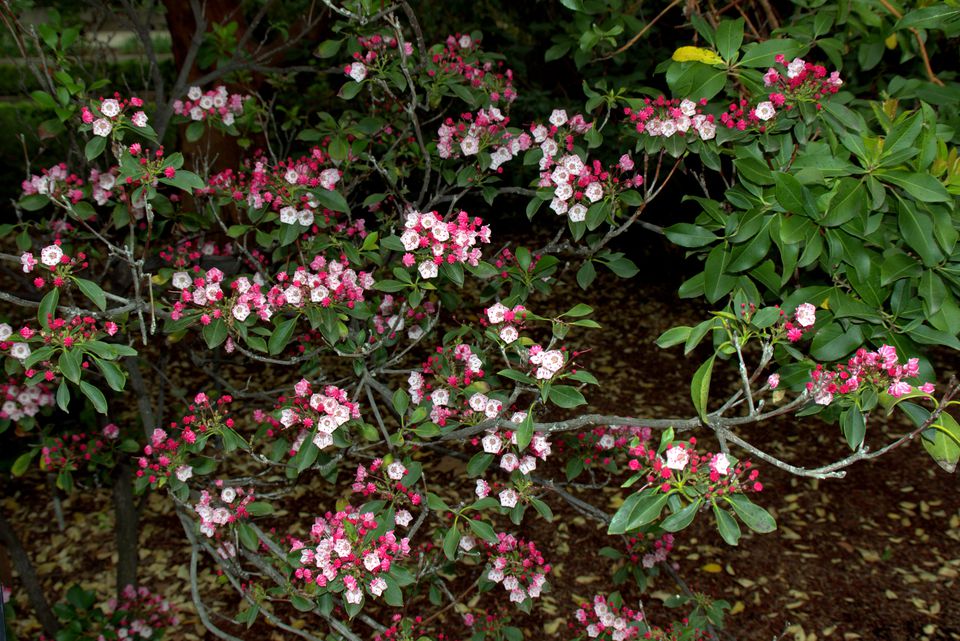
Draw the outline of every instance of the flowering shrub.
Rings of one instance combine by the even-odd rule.
[[[55,114],[83,145],[82,161],[56,164],[23,182],[17,224],[1,228],[18,250],[4,255],[31,288],[5,296],[0,342],[7,379],[0,425],[17,452],[14,472],[23,475],[38,452],[41,469],[72,472],[95,463],[115,474],[115,491],[159,492],[173,504],[191,550],[190,591],[202,623],[223,639],[222,619],[253,627],[259,617],[290,634],[358,639],[522,639],[512,617],[531,612],[557,572],[542,537],[556,510],[577,510],[597,522],[614,541],[600,553],[631,600],[601,593],[571,616],[570,638],[714,639],[729,603],[689,592],[670,554],[680,533],[698,518],[712,518],[722,541],[738,546],[744,526],[760,534],[776,530],[760,468],[768,464],[805,477],[828,478],[917,438],[941,467],[952,472],[960,458],[960,427],[948,412],[957,385],[939,386],[919,344],[957,346],[956,197],[936,175],[938,113],[927,105],[859,110],[839,73],[821,66],[794,39],[744,43],[744,21],[695,22],[708,48],[682,46],[663,65],[668,93],[607,89],[585,83],[586,105],[554,104],[525,113],[509,65],[481,47],[481,33],[454,33],[432,46],[407,2],[371,9],[369,2],[325,3],[335,37],[319,44],[315,58],[332,60],[330,112],[279,106],[239,71],[271,70],[261,48],[218,23],[209,34],[230,57],[202,56],[210,72],[152,88],[152,102],[66,82],[70,61],[59,49]],[[694,417],[643,417],[639,407],[611,415],[583,412],[603,402],[606,382],[589,370],[590,331],[600,326],[572,287],[589,288],[601,267],[629,279],[639,268],[611,243],[640,227],[658,232],[704,261],[679,294],[704,297],[713,308],[701,323],[665,331],[656,344],[707,354],[689,384]],[[837,421],[852,454],[817,467],[799,468],[752,446],[738,428],[793,413]],[[73,590],[67,626],[119,638],[154,638],[174,622],[148,592],[123,591],[116,606],[99,611],[88,594]],[[638,219],[683,172],[692,177],[682,189],[696,214],[664,228]],[[657,625],[661,613],[632,606],[651,578],[677,581],[681,620]],[[240,611],[209,615],[196,574],[201,557],[239,597]],[[900,406],[917,429],[881,446],[867,418]],[[58,417],[103,415],[116,423],[69,430],[45,413]],[[518,210],[516,197],[534,225],[522,243],[504,231]],[[309,534],[302,522],[305,510],[280,509],[288,495],[309,496]],[[583,27],[581,53],[618,35]],[[722,400],[712,375],[728,366],[736,384]],[[613,514],[595,489],[625,488]],[[195,144],[210,126],[222,134],[172,153],[178,134]],[[139,423],[118,417],[125,406],[137,406]],[[237,152],[218,156],[220,139]]]

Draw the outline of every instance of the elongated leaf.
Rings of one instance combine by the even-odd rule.
[[[45,329],[49,329],[49,316],[55,316],[57,306],[59,302],[59,288],[53,287],[43,298],[40,303],[37,314],[37,318],[40,325]]]
[[[98,388],[86,381],[80,381],[80,388],[83,393],[91,402],[97,412],[106,415],[108,406],[105,398],[103,394]]]
[[[562,408],[571,408],[586,404],[586,400],[581,392],[572,386],[564,385],[555,385],[550,388],[549,401]]]
[[[718,530],[721,536],[728,545],[737,546],[741,535],[741,530],[737,522],[730,513],[725,510],[714,503],[713,510]]]
[[[104,291],[95,282],[82,278],[76,278],[75,282],[78,287],[85,297],[92,301],[100,310],[106,310],[106,299]]]
[[[660,523],[660,527],[669,532],[676,532],[685,528],[691,524],[700,508],[703,502],[703,498],[698,498],[678,511],[671,514]]]
[[[777,526],[775,520],[769,512],[760,506],[752,502],[744,494],[735,494],[728,497],[727,500],[731,505],[739,518],[752,530],[759,533],[768,533],[776,530]]]
[[[274,355],[279,354],[286,346],[292,338],[296,325],[297,318],[295,317],[282,321],[276,328],[268,341],[268,350],[269,354]]]
[[[707,421],[707,409],[709,398],[709,392],[715,356],[714,354],[698,368],[692,379],[690,389],[693,403],[698,415],[705,424]]]

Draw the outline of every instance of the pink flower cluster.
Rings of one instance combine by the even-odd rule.
[[[373,513],[360,513],[349,504],[345,509],[316,519],[310,534],[312,546],[293,538],[291,551],[300,551],[300,566],[295,571],[295,577],[306,583],[313,583],[329,592],[343,592],[346,603],[359,604],[363,599],[364,588],[374,598],[381,596],[389,586],[382,575],[390,571],[392,565],[411,553],[408,538],[397,539],[392,528],[375,539],[368,540],[367,534],[378,528],[378,523]]]
[[[252,488],[248,488],[228,486],[224,487],[223,481],[219,480],[215,482],[219,490],[219,495],[212,494],[206,489],[201,491],[200,500],[192,507],[201,520],[200,532],[211,538],[216,536],[219,529],[241,519],[249,518],[247,507],[254,499],[254,492]]]
[[[710,140],[716,136],[716,124],[713,116],[702,112],[702,107],[706,105],[706,100],[702,100],[698,103],[687,99],[667,99],[664,95],[654,99],[646,98],[644,107],[637,109],[625,108],[624,113],[635,126],[637,132],[653,137],[671,138],[673,135],[686,136],[691,129],[702,140]]]
[[[479,49],[480,41],[467,34],[450,34],[442,45],[433,46],[431,60],[433,66],[426,71],[428,75],[439,80],[460,76],[474,88],[482,89],[492,103],[497,103],[502,99],[509,104],[518,97],[513,85],[513,73],[511,69],[505,68],[502,61],[485,60]]]
[[[405,266],[410,267],[416,264],[418,272],[423,279],[435,278],[438,274],[439,265],[446,264],[464,263],[474,266],[478,265],[482,253],[477,245],[481,243],[488,244],[490,240],[490,228],[478,217],[470,217],[465,211],[460,211],[453,220],[447,222],[435,211],[423,213],[411,212],[406,214],[404,225],[405,230],[399,238],[406,252],[401,260]]]
[[[46,385],[39,383],[32,385],[25,385],[17,384],[16,379],[10,378],[6,383],[0,384],[0,397],[3,401],[0,411],[0,420],[8,420],[15,423],[25,418],[33,417],[45,407],[53,407],[55,400],[54,394]]]
[[[375,279],[367,272],[354,272],[346,259],[328,261],[325,257],[317,255],[308,266],[297,266],[291,274],[282,271],[275,276],[277,283],[264,294],[258,274],[251,279],[242,276],[229,284],[229,296],[222,291],[225,284],[223,272],[216,268],[209,269],[202,277],[200,267],[194,267],[195,278],[185,271],[173,273],[171,285],[180,291],[180,300],[175,302],[171,317],[175,320],[181,318],[191,305],[200,308],[200,322],[205,325],[215,319],[230,316],[242,324],[252,314],[261,321],[267,321],[276,313],[288,308],[302,309],[310,303],[322,306],[343,305],[351,309],[364,299],[364,291],[372,289]]]
[[[105,321],[102,327],[97,327],[97,319],[90,316],[74,316],[68,320],[51,315],[47,316],[49,328],[34,330],[28,325],[24,325],[15,334],[10,324],[0,323],[0,352],[9,350],[9,355],[23,362],[30,357],[32,350],[29,343],[69,348],[77,347],[87,341],[102,339],[106,335],[112,336],[120,330],[117,325],[111,321]],[[44,379],[48,382],[53,381],[58,370],[47,360],[37,364],[42,370]],[[39,371],[31,367],[25,371],[25,376],[29,379],[37,375]],[[85,370],[90,366],[89,362],[85,361],[81,365]],[[15,341],[18,336],[23,342]]]
[[[493,328],[500,340],[509,345],[515,342],[519,337],[519,331],[523,328],[523,324],[527,311],[522,305],[516,305],[511,309],[498,302],[485,310],[486,321]]]
[[[505,533],[497,533],[498,543],[492,544],[481,540],[481,545],[489,560],[489,569],[486,575],[487,580],[500,584],[509,594],[510,601],[514,603],[523,603],[527,598],[538,598],[547,583],[546,576],[551,571],[551,566],[545,562],[543,557],[533,542],[528,542]]]
[[[148,118],[145,112],[140,109],[144,103],[140,98],[134,97],[123,99],[119,93],[114,93],[113,97],[103,99],[91,108],[86,106],[81,108],[81,119],[83,123],[91,125],[92,131],[95,136],[108,137],[114,128],[128,121],[135,127],[142,128],[147,126]],[[134,112],[132,114],[124,113],[129,109]]]
[[[553,379],[567,363],[566,347],[561,347],[560,349],[548,350],[544,350],[542,346],[535,344],[528,347],[528,360],[531,366],[531,374],[538,380],[542,380],[547,381]]]
[[[614,455],[627,451],[631,442],[636,439],[643,443],[649,442],[653,431],[649,427],[629,426],[598,426],[589,431],[583,431],[572,434],[565,434],[563,440],[563,447],[582,459],[585,466],[598,465],[608,466],[614,463]]]
[[[796,308],[793,319],[784,322],[783,327],[787,337],[790,342],[798,342],[802,337],[805,332],[813,331],[816,320],[816,310],[815,306],[809,303],[802,303]]]
[[[55,287],[60,288],[67,282],[65,278],[73,272],[88,267],[87,257],[84,252],[79,252],[73,257],[65,254],[61,248],[61,243],[58,239],[53,244],[43,248],[40,253],[40,263],[50,271],[49,282]],[[38,263],[32,252],[24,252],[20,258],[23,273],[31,273]],[[33,284],[38,288],[43,288],[47,283],[43,276],[38,276],[34,278]]]
[[[588,603],[583,603],[575,613],[575,619],[583,627],[587,637],[604,641],[625,641],[632,639],[639,638],[641,630],[641,623],[644,619],[643,612],[635,611],[623,606],[618,607],[599,594],[594,596],[592,609]]]
[[[180,482],[185,482],[193,477],[193,468],[185,462],[189,454],[188,450],[200,439],[204,439],[224,428],[233,428],[234,420],[229,417],[227,406],[234,400],[228,395],[221,396],[213,403],[205,393],[201,392],[194,397],[194,402],[188,406],[189,413],[183,416],[180,422],[171,422],[168,427],[170,433],[162,428],[155,428],[151,435],[150,441],[144,448],[144,455],[137,459],[138,468],[136,472],[137,478],[146,478],[151,485],[175,475]]]
[[[652,569],[656,564],[665,562],[674,545],[674,534],[666,533],[658,537],[653,532],[631,536],[626,541],[627,559],[631,565],[640,566],[645,569]]]
[[[455,121],[451,118],[447,118],[440,127],[438,131],[439,138],[437,144],[438,154],[442,159],[475,156],[496,146],[496,148],[490,155],[490,171],[498,171],[501,165],[507,162],[520,153],[530,148],[532,140],[526,132],[516,137],[506,130],[509,120],[497,107],[491,107],[485,110],[481,108],[475,116],[468,112],[461,115],[460,121]]]
[[[484,376],[484,363],[467,343],[459,343],[446,349],[441,346],[437,346],[435,355],[428,357],[422,368],[422,372],[412,372],[408,379],[408,390],[414,404],[420,404],[428,391],[435,409],[444,407],[444,411],[439,411],[430,419],[444,426],[446,418],[455,414],[455,409],[446,409],[455,407],[458,401],[456,396],[459,389],[470,385],[472,381],[480,379]],[[427,381],[426,376],[436,376],[441,382],[441,386],[436,388],[432,383]]]
[[[702,495],[706,498],[750,491],[760,492],[764,488],[757,480],[759,473],[749,461],[734,462],[723,453],[701,455],[694,449],[696,438],[691,437],[688,442],[678,441],[665,450],[665,458],[658,455],[656,449],[641,443],[630,448],[630,454],[633,458],[628,462],[629,469],[639,473],[649,485],[656,486],[665,493],[671,489],[672,481],[682,481],[689,485],[698,484],[703,486]]]
[[[110,464],[110,445],[99,435],[80,432],[78,433],[52,436],[44,440],[44,444],[41,450],[41,463],[45,469],[57,471],[75,471],[93,463]]]
[[[51,167],[42,169],[40,174],[32,174],[29,180],[24,180],[21,184],[24,196],[37,194],[54,198],[65,197],[75,204],[84,198],[83,186],[84,182],[79,176],[68,171],[66,163],[60,163]]]
[[[359,404],[349,401],[349,396],[343,389],[330,385],[325,386],[322,392],[314,392],[312,385],[307,379],[301,379],[294,387],[295,395],[291,398],[281,397],[279,422],[283,427],[288,429],[296,425],[302,426],[294,451],[298,450],[309,434],[316,428],[312,441],[318,448],[322,449],[333,444],[333,433],[340,427],[360,417]]]
[[[844,364],[838,364],[833,370],[829,370],[818,364],[811,372],[811,380],[806,385],[806,389],[812,394],[815,404],[828,405],[834,400],[834,396],[850,394],[866,386],[885,392],[894,398],[898,398],[913,391],[913,387],[903,379],[917,378],[919,371],[919,359],[910,358],[905,364],[901,364],[895,346],[883,345],[874,352],[861,348]],[[935,390],[933,383],[927,382],[917,387],[919,391],[929,394]]]
[[[299,224],[306,227],[313,227],[321,215],[323,224],[329,224],[336,213],[323,208],[311,190],[334,190],[342,175],[341,170],[330,166],[330,157],[320,146],[311,148],[309,155],[272,164],[261,152],[244,162],[245,170],[237,171],[227,169],[210,177],[205,194],[226,196],[238,203],[243,202],[251,209],[258,210],[265,207],[278,214],[281,224]],[[361,238],[367,234],[361,228],[359,234]]]
[[[813,101],[819,106],[819,101],[824,97],[837,93],[843,84],[838,71],[833,71],[828,75],[825,67],[807,62],[800,58],[795,58],[788,63],[784,55],[777,55],[775,60],[779,68],[770,67],[763,77],[764,85],[775,90],[769,97],[772,102],[782,104],[786,101]]]
[[[108,615],[116,613],[121,615],[119,624],[115,628],[116,638],[134,641],[158,638],[165,628],[179,625],[179,619],[168,601],[157,594],[152,594],[148,588],[141,586],[137,588],[129,584],[123,590],[120,601],[112,597],[105,605],[105,610]]]
[[[244,103],[252,97],[248,95],[231,94],[225,86],[221,85],[205,92],[195,86],[189,89],[186,100],[175,100],[173,106],[174,114],[188,118],[193,121],[203,121],[213,118],[218,118],[224,125],[228,127],[234,124],[236,117],[242,114],[244,109]]]
[[[353,491],[366,498],[376,495],[396,505],[408,502],[412,506],[419,506],[422,502],[421,496],[406,486],[401,482],[408,472],[407,468],[399,461],[394,461],[384,466],[382,459],[377,458],[373,460],[368,468],[361,464],[357,468],[354,481],[351,487]],[[395,514],[395,524],[401,527],[408,527],[412,519],[412,515],[407,509],[400,509]]]
[[[385,59],[385,55],[392,49],[398,49],[399,43],[395,37],[388,35],[374,34],[367,37],[358,37],[358,43],[366,51],[358,51],[353,54],[354,61],[344,67],[344,73],[350,77],[356,82],[361,82],[366,78],[369,68],[377,65]],[[413,45],[409,42],[404,42],[404,55],[409,56],[413,54]]]
[[[501,456],[499,467],[508,473],[518,470],[524,475],[528,475],[536,469],[538,459],[545,461],[552,451],[551,444],[546,434],[538,432],[533,435],[529,447],[529,453],[521,455],[516,450],[516,431],[493,428],[487,430],[486,434],[478,441],[485,453]],[[515,412],[509,421],[518,425],[527,418],[527,412]],[[475,438],[472,445],[478,444]]]

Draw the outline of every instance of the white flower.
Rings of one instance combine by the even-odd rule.
[[[59,246],[55,245],[51,245],[42,249],[40,256],[43,264],[49,267],[53,267],[59,265],[63,254],[63,252]]]
[[[815,306],[809,303],[803,303],[797,307],[795,314],[795,318],[798,324],[805,328],[814,325],[816,318],[816,310]]]
[[[661,126],[661,135],[668,138],[672,136],[677,131],[677,127],[676,123],[672,120],[664,120]]]
[[[299,175],[296,170],[291,168],[286,171],[284,177],[285,180],[288,184],[295,185],[299,182]]]
[[[381,577],[376,577],[370,584],[370,591],[374,596],[378,597],[382,595],[383,591],[387,588],[387,584],[385,580]]]
[[[171,282],[173,287],[182,290],[188,288],[192,285],[192,280],[189,274],[186,272],[181,271],[173,274]]]
[[[513,326],[507,325],[501,329],[499,335],[501,339],[506,343],[511,343],[517,340],[519,336],[518,331]]]
[[[364,556],[363,562],[365,567],[368,571],[372,571],[380,566],[380,561],[378,553],[374,550]]]
[[[314,213],[309,209],[303,209],[298,212],[297,217],[297,222],[301,225],[308,227],[312,225],[314,221]]]
[[[460,143],[461,150],[464,155],[469,156],[478,153],[479,147],[479,140],[474,136],[466,136]]]
[[[387,467],[387,476],[391,479],[397,481],[401,480],[407,474],[407,469],[399,462],[392,462]]]
[[[721,475],[726,475],[729,471],[730,462],[725,453],[718,453],[711,462],[711,468]]]
[[[593,204],[603,198],[603,189],[599,182],[594,182],[589,184],[584,192],[585,195]]]
[[[762,121],[767,121],[774,117],[776,113],[776,111],[771,101],[759,102],[754,111],[755,115]]]
[[[12,328],[9,324],[5,323],[0,323],[0,341],[5,341],[13,334]]]
[[[788,78],[792,79],[798,76],[804,71],[805,67],[805,61],[799,58],[795,58],[787,67],[787,74]]]
[[[487,434],[481,441],[484,452],[491,454],[498,454],[502,446],[500,437],[495,434]]]
[[[348,75],[355,81],[359,83],[363,81],[367,74],[367,67],[361,62],[354,62],[349,65]]]
[[[175,473],[177,477],[181,482],[185,482],[193,476],[193,470],[191,466],[187,465],[182,465],[177,468]]]
[[[412,514],[407,510],[398,510],[395,515],[395,523],[400,526],[405,527],[409,525],[412,520]]]
[[[519,498],[517,492],[511,488],[500,491],[499,496],[500,504],[504,507],[511,508],[515,507]]]
[[[31,349],[28,344],[21,342],[16,342],[10,348],[10,355],[14,358],[20,360],[25,360],[31,355]]]
[[[505,313],[511,310],[501,303],[497,303],[485,310],[488,320],[492,324],[499,324],[505,320]]]
[[[485,409],[488,401],[488,397],[483,394],[478,392],[472,395],[469,400],[469,404],[472,410],[479,412],[483,412]]]
[[[192,101],[196,101],[200,99],[202,95],[201,89],[197,86],[193,86],[189,88],[187,96]]]
[[[420,243],[420,237],[418,233],[408,228],[400,237],[400,240],[407,252],[412,251],[418,248]]]
[[[458,41],[459,48],[465,49],[470,47],[472,43],[472,40],[470,36],[466,34],[461,35]]]
[[[508,473],[513,471],[519,467],[519,460],[516,454],[509,452],[504,454],[500,462],[500,467]]]
[[[567,213],[569,218],[572,222],[584,222],[588,211],[586,206],[581,203],[578,203],[569,208]]]
[[[148,119],[147,115],[142,111],[137,111],[131,118],[131,122],[137,127],[143,128],[147,125]]]
[[[100,111],[105,117],[112,118],[120,113],[120,106],[117,100],[113,99],[106,99],[101,103]]]
[[[709,121],[704,121],[697,130],[701,140],[709,140],[714,138],[716,134],[716,125]]]
[[[568,119],[566,111],[561,109],[554,109],[549,118],[550,123],[557,127],[564,125]]]
[[[279,215],[279,219],[281,223],[288,224],[293,224],[297,222],[297,211],[295,207],[287,206],[280,209]]]
[[[101,118],[94,121],[92,127],[94,135],[102,137],[107,137],[112,130],[112,124],[106,119]]]
[[[221,500],[225,503],[230,504],[236,499],[237,493],[235,489],[231,487],[227,487],[222,490],[221,495]]]
[[[666,466],[670,469],[679,471],[684,469],[688,463],[690,457],[689,453],[685,448],[677,446],[673,446],[666,451],[667,459]]]
[[[418,271],[422,278],[427,279],[435,278],[438,274],[438,266],[433,261],[429,260],[420,263],[418,266]]]
[[[680,104],[680,109],[684,116],[694,116],[696,112],[696,103],[688,99],[683,99]]]

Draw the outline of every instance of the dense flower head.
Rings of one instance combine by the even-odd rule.
[[[399,295],[384,294],[380,303],[370,321],[373,327],[373,331],[369,339],[372,344],[378,341],[393,341],[398,339],[406,329],[406,336],[410,341],[417,342],[427,335],[427,329],[432,325],[433,315],[438,311],[435,303],[429,300],[424,300],[416,307],[410,305],[409,300]]]
[[[481,39],[468,34],[457,33],[448,35],[442,45],[436,45],[430,49],[428,75],[439,82],[462,79],[468,82],[471,87],[482,90],[491,103],[511,103],[518,97],[513,82],[513,71],[505,66],[502,60],[496,60],[485,55],[480,49]]]
[[[547,585],[546,575],[551,571],[551,565],[545,562],[542,555],[533,542],[517,538],[510,534],[498,532],[496,544],[481,540],[480,548],[488,561],[485,579],[502,586],[509,594],[509,598],[512,603],[523,603],[527,598],[538,598]]]
[[[213,400],[203,391],[194,396],[193,402],[188,407],[188,413],[183,416],[180,421],[173,421],[165,428],[155,428],[151,434],[148,444],[143,448],[143,455],[138,458],[136,476],[153,486],[174,478],[183,483],[193,477],[193,469],[187,462],[191,455],[202,447],[207,438],[234,427],[234,421],[229,412],[229,405],[234,401],[231,395],[222,395]]]
[[[301,379],[294,387],[294,395],[281,397],[275,413],[281,426],[286,429],[299,425],[299,434],[290,453],[295,453],[307,438],[312,438],[312,441],[320,450],[333,444],[333,434],[339,428],[360,417],[359,404],[351,401],[346,391],[333,385],[322,386],[315,389],[307,379]]]
[[[845,364],[839,364],[830,370],[819,363],[810,373],[811,380],[806,383],[806,388],[816,404],[825,405],[831,404],[837,395],[843,396],[853,394],[864,388],[872,388],[879,392],[885,392],[897,399],[915,388],[904,379],[915,379],[919,374],[919,358],[909,358],[906,363],[901,363],[895,346],[883,345],[873,352],[861,347]],[[934,391],[933,383],[927,382],[916,387],[920,391],[928,394]]]
[[[369,512],[361,513],[348,504],[343,510],[317,517],[311,529],[309,543],[293,538],[291,550],[300,554],[299,565],[293,573],[297,580],[314,584],[325,591],[342,592],[346,603],[359,604],[363,599],[364,592],[375,598],[380,597],[388,587],[385,576],[393,565],[410,554],[409,539],[396,537],[393,529],[388,529],[378,536],[372,534],[379,526],[376,516]]]
[[[83,188],[85,184],[82,178],[76,174],[69,171],[66,163],[59,163],[48,168],[42,169],[39,174],[33,174],[29,179],[22,181],[21,186],[23,197],[37,194],[56,199],[64,198],[75,204],[84,198]]]
[[[247,510],[248,505],[255,500],[253,488],[225,486],[222,481],[216,481],[216,489],[212,492],[207,489],[202,489],[198,502],[194,504],[193,509],[200,519],[200,532],[211,538],[217,536],[220,529],[232,523],[250,516]]]
[[[52,407],[56,401],[51,388],[42,383],[31,384],[22,384],[15,378],[11,377],[4,383],[0,383],[0,398],[3,402],[0,406],[0,420],[8,420],[15,423],[25,418],[34,417],[45,407]]]
[[[478,245],[490,243],[490,228],[478,217],[472,217],[462,210],[448,222],[435,211],[423,213],[412,211],[406,214],[404,222],[404,232],[399,236],[405,251],[402,260],[403,264],[408,267],[416,266],[421,279],[434,279],[439,273],[439,267],[444,264],[466,264],[477,267],[482,254]]]
[[[642,108],[625,108],[624,113],[640,134],[652,137],[670,138],[675,135],[683,137],[695,134],[702,140],[710,140],[716,136],[716,125],[714,116],[703,112],[705,101],[696,102],[689,99],[669,99],[664,96],[654,98],[646,98]]]
[[[358,465],[351,489],[365,498],[375,496],[392,502],[394,506],[405,505],[417,507],[423,503],[423,497],[402,482],[409,471],[402,463],[395,461],[385,465],[383,460],[378,458],[373,461],[369,466]],[[395,522],[398,526],[407,527],[412,519],[412,515],[407,509],[401,509],[395,513]]]
[[[252,96],[232,93],[222,84],[204,92],[196,86],[190,88],[185,99],[179,99],[173,102],[173,112],[178,116],[188,118],[193,121],[205,121],[209,119],[215,119],[228,127],[234,124],[237,117],[244,112],[244,104]]]
[[[641,623],[644,619],[642,611],[635,611],[622,605],[615,605],[610,599],[598,594],[594,596],[592,604],[583,603],[574,615],[576,622],[582,627],[588,638],[606,641],[623,641],[639,638],[641,633]]]
[[[677,441],[668,446],[661,456],[655,448],[641,442],[632,445],[629,451],[631,458],[628,462],[629,469],[635,472],[635,476],[664,492],[668,492],[676,484],[695,485],[704,498],[717,497],[736,493],[761,492],[764,486],[757,480],[759,473],[748,460],[736,461],[723,452],[700,454],[695,448],[697,439],[691,438],[687,441]]]

